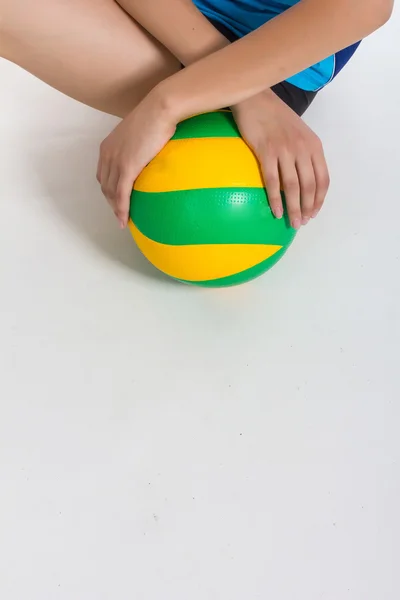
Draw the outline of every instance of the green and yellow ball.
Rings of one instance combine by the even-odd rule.
[[[272,214],[257,159],[241,137],[230,111],[219,111],[193,117],[181,123],[172,139],[143,171],[136,181],[132,192],[129,227],[140,250],[155,267],[176,280],[201,286],[218,287],[244,283],[264,273],[282,257],[294,238],[295,232],[285,218],[278,220]]]

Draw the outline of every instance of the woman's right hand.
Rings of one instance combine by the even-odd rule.
[[[173,135],[178,121],[167,108],[162,98],[155,89],[127,116],[101,144],[97,172],[97,178],[103,192],[118,220],[122,229],[127,226],[129,217],[130,198],[134,182],[143,169],[162,149]]]
[[[289,219],[293,228],[298,229],[317,216],[324,202],[329,186],[329,174],[322,145],[318,137],[304,122],[301,118],[270,90],[266,91],[232,108],[234,117],[242,135],[259,160],[265,182],[271,209],[277,218],[282,218],[284,209],[280,190],[284,192]]]

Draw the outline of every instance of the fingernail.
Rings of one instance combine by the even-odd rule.
[[[283,210],[282,208],[278,208],[274,210],[274,214],[277,219],[281,219],[283,215]]]
[[[302,220],[302,224],[303,226],[307,225],[310,220],[310,217],[304,217]]]
[[[300,219],[297,218],[292,221],[292,227],[297,230],[301,227],[301,223]]]
[[[121,220],[119,222],[120,229],[125,229],[125,222]]]
[[[319,210],[315,210],[312,215],[312,217],[313,219],[317,217],[319,213]]]

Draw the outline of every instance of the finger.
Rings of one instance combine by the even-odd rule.
[[[280,181],[278,163],[278,159],[273,156],[265,158],[265,163],[262,169],[265,184],[269,203],[271,209],[276,218],[280,219],[283,215],[283,206],[280,185]]]
[[[312,157],[312,161],[315,175],[316,185],[316,189],[314,206],[312,216],[313,219],[317,216],[323,205],[330,185],[330,179],[329,172],[323,151]]]
[[[99,170],[98,179],[101,187],[101,191],[108,201],[109,201],[108,189],[108,185],[110,172],[110,165],[108,161],[102,160],[99,166]]]
[[[100,182],[101,184],[101,178],[102,162],[102,158],[100,154],[97,165],[96,178],[99,184]]]
[[[115,212],[116,204],[116,198],[118,182],[120,177],[118,167],[112,165],[108,173],[108,178],[104,185],[104,193],[110,205]]]
[[[300,188],[301,211],[302,217],[302,225],[306,225],[312,216],[315,202],[316,190],[316,179],[313,164],[311,159],[309,156],[305,156],[297,159],[296,166]]]
[[[300,186],[299,179],[294,160],[292,156],[288,154],[285,154],[279,157],[279,169],[286,201],[286,205],[290,221],[292,227],[297,230],[301,227],[301,221],[302,217],[301,213],[300,196]]]
[[[114,211],[118,219],[122,229],[126,227],[128,223],[129,215],[130,203],[134,179],[134,177],[127,171],[125,172],[121,171],[119,177],[116,187],[114,202],[115,202]]]

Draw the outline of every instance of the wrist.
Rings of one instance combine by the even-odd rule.
[[[157,119],[160,119],[164,122],[172,126],[176,126],[182,118],[178,109],[178,101],[174,91],[173,86],[166,85],[162,82],[156,85],[146,96],[143,101],[150,109]]]
[[[264,107],[266,102],[271,101],[271,103],[276,102],[277,98],[276,94],[269,87],[267,89],[239,103],[232,107],[233,112],[249,109],[248,108],[256,106],[262,100]]]
[[[167,120],[176,125],[181,121],[192,116],[191,101],[193,98],[185,92],[185,87],[180,85],[181,75],[184,72],[182,71],[174,75],[159,83],[150,93],[157,107]]]

